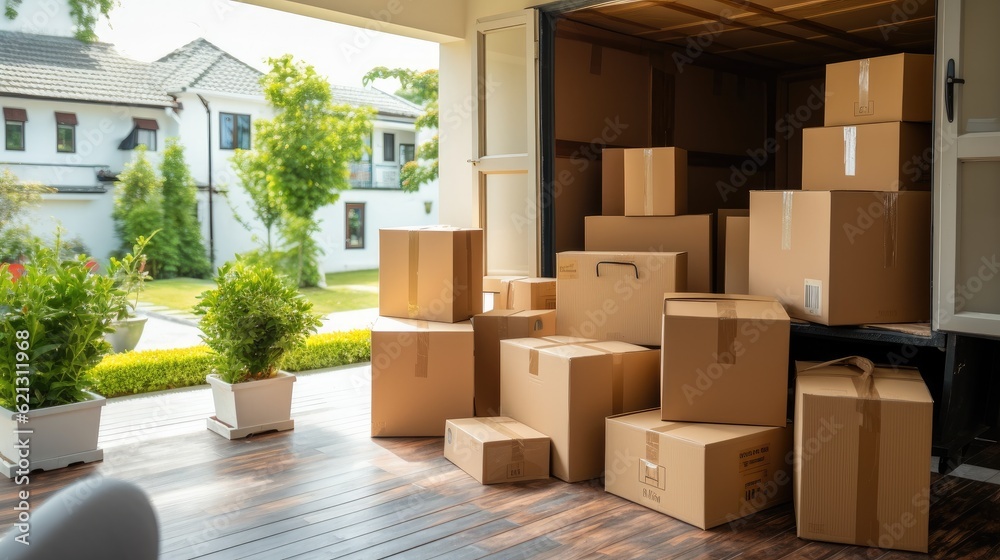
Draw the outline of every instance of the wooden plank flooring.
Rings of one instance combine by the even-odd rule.
[[[519,484],[483,486],[443,458],[440,438],[370,439],[369,368],[358,366],[300,375],[294,389],[295,430],[229,441],[205,429],[205,418],[213,413],[208,389],[185,390],[111,401],[104,411],[100,443],[106,452],[104,462],[33,474],[29,487],[35,509],[53,492],[86,476],[111,476],[136,482],[149,494],[159,515],[162,559],[303,558],[575,558],[598,559],[640,558],[772,560],[776,559],[897,560],[915,558],[1000,558],[1000,485],[933,474],[930,556],[799,540],[795,535],[793,510],[789,504],[761,512],[737,530],[724,526],[706,532],[603,492],[598,480],[570,485],[554,479]],[[0,481],[0,528],[12,526],[17,488],[11,481]],[[1000,456],[1000,445],[983,447],[979,455],[994,469]]]

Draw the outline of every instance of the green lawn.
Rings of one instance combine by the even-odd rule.
[[[378,307],[378,269],[326,274],[327,288],[307,288],[302,290],[303,295],[312,302],[314,311],[324,315],[333,312]],[[214,287],[214,281],[185,278],[173,278],[174,279],[155,280],[147,282],[139,300],[144,302],[179,310],[190,311],[198,301],[197,296],[204,291]],[[368,288],[356,289],[352,286],[364,286]]]

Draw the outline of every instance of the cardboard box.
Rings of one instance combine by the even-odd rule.
[[[654,148],[628,149],[624,150],[624,215],[629,216],[669,216],[686,214],[687,208],[687,152],[681,148],[667,147]]]
[[[662,297],[665,292],[685,291],[687,275],[687,254],[674,252],[565,252],[557,254],[557,334],[581,336],[605,340],[619,340],[641,345],[656,346],[660,344],[661,313]]]
[[[483,292],[497,294],[501,292],[505,292],[508,288],[507,287],[511,281],[526,278],[525,276],[500,276],[494,275],[492,276],[484,276],[483,281]]]
[[[506,289],[498,292],[495,308],[500,309],[523,310],[556,310],[556,280],[552,278],[521,278],[512,280],[505,285]]]
[[[933,55],[909,54],[897,54],[887,56],[830,64],[826,68],[825,125],[830,126],[902,121],[921,122],[931,122],[933,110]]]
[[[601,166],[602,176],[602,216],[625,216],[624,158],[625,148],[604,148],[602,152]]]
[[[928,521],[933,401],[919,373],[915,368],[894,369],[875,367],[866,359],[854,357],[839,363],[796,363],[795,438],[796,461],[794,474],[796,523],[799,537],[824,541],[923,552],[928,551]]]
[[[475,343],[475,416],[498,416],[500,411],[500,340],[513,338],[542,337],[555,335],[555,326],[556,312],[552,310],[530,310],[520,311],[499,309],[476,315],[473,320]]]
[[[660,410],[653,410],[611,417],[606,420],[605,491],[704,529],[708,529],[729,522],[735,531],[743,524],[738,520],[792,499],[791,469],[792,428],[665,422],[660,419]]]
[[[658,400],[659,351],[619,342],[584,342],[561,344],[548,340],[528,338],[501,341],[501,413],[548,435],[552,441],[552,475],[568,482],[592,479],[601,475],[604,463],[604,418],[610,415],[653,407]]]
[[[590,216],[585,218],[585,251],[687,252],[687,289],[702,292],[712,291],[713,263],[712,218],[710,214],[677,216]]]
[[[465,229],[446,226],[427,226],[423,227],[386,228],[380,229],[379,274],[379,315],[438,322],[457,322],[466,320],[483,310],[483,233],[481,229]]]
[[[544,435],[523,424],[506,417],[451,419],[446,422],[444,449],[444,457],[483,484],[489,484],[544,479],[549,478],[550,448],[550,439]]]
[[[695,289],[689,285],[689,290],[701,292],[712,291],[725,293],[725,279],[726,247],[728,220],[729,216],[740,217],[749,217],[749,208],[745,209],[718,209],[716,216],[715,259],[715,282],[713,290],[709,290]]]
[[[724,266],[725,274],[724,292],[728,294],[749,294],[749,252],[750,220],[749,216],[744,217],[738,216],[729,216],[727,220],[725,262]]]
[[[689,293],[685,294],[665,294],[663,302],[663,323],[661,401],[662,420],[785,427],[787,419],[790,319],[778,301],[771,297]]]
[[[930,157],[931,129],[929,124],[892,122],[839,127],[809,128],[803,130],[803,153],[802,184],[803,190],[865,190],[874,191],[929,190],[931,182]]]
[[[474,334],[471,322],[442,323],[379,317],[373,326],[371,335],[372,373],[371,404],[371,437],[409,436],[443,436],[446,419],[471,417],[473,413],[474,367]]]
[[[791,317],[827,325],[926,322],[930,315],[930,283],[931,205],[929,192],[773,191],[753,191],[751,195],[750,260],[749,286],[751,294],[777,297]]]

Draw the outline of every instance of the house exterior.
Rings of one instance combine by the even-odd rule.
[[[146,143],[150,160],[158,166],[167,137],[177,137],[185,149],[185,159],[199,188],[197,212],[205,241],[215,267],[256,246],[265,233],[251,212],[248,198],[229,162],[236,148],[250,148],[254,120],[271,116],[259,88],[260,72],[201,38],[149,63],[121,57],[109,43],[83,44],[71,37],[69,24],[60,27],[58,18],[54,17],[40,32],[63,32],[60,36],[10,30],[26,28],[0,18],[0,103],[4,118],[4,145],[0,157],[0,168],[8,168],[21,180],[41,183],[55,189],[32,214],[29,221],[40,236],[52,233],[58,220],[71,237],[78,236],[92,255],[103,260],[119,246],[111,216],[115,191],[114,178],[131,158],[134,146]],[[324,252],[321,264],[327,272],[378,267],[378,228],[438,223],[437,184],[423,185],[418,192],[406,193],[400,189],[399,170],[425,138],[413,126],[422,109],[398,97],[374,89],[331,86],[336,102],[375,107],[370,157],[350,165],[352,189],[342,192],[339,201],[320,210],[318,241]],[[249,233],[240,222],[253,226]]]

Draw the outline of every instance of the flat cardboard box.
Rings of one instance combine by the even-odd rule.
[[[371,335],[372,373],[371,401],[371,437],[403,437],[444,436],[445,420],[452,418],[473,417],[474,366],[474,334],[471,322],[445,323],[379,317],[373,326]]]
[[[625,216],[624,159],[625,148],[604,148],[602,152],[601,166],[602,178],[602,216]]]
[[[847,363],[834,364],[796,363],[795,438],[796,461],[794,475],[796,524],[801,538],[874,547],[927,552],[933,401],[919,373],[915,368],[876,368],[863,358],[849,358]]]
[[[749,294],[749,248],[750,220],[749,216],[744,217],[738,216],[729,216],[727,220],[725,262],[724,266],[725,274],[724,292],[728,294]]]
[[[712,216],[708,214],[678,216],[590,216],[585,218],[585,251],[626,251],[687,252],[687,289],[702,292],[712,291],[713,263]]]
[[[803,153],[802,184],[803,190],[863,190],[876,191],[929,190],[931,182],[930,161],[931,129],[929,124],[918,123],[895,122],[833,127],[808,128],[803,130]]]
[[[680,148],[670,147],[658,148],[634,148],[624,150],[624,215],[629,216],[666,216],[681,215],[687,213],[687,152]]]
[[[589,251],[585,252],[565,252],[557,254],[557,334],[588,337],[603,340],[618,340],[641,345],[656,346],[660,344],[661,313],[662,297],[665,292],[685,291],[687,275],[687,254],[676,252],[616,252]]]
[[[552,441],[552,475],[570,483],[601,476],[604,464],[604,418],[610,415],[648,408],[658,402],[659,351],[619,342],[581,342],[562,344],[551,340],[528,338],[501,341],[501,414],[519,421],[549,436]]]
[[[511,281],[526,278],[525,276],[509,276],[489,275],[483,277],[483,292],[497,294],[506,291],[508,286]]]
[[[765,427],[696,423],[662,422],[659,410],[653,410],[611,417],[606,420],[605,490],[626,499],[703,529],[707,529],[727,523],[734,532],[748,522],[742,519],[792,499],[792,427]]]
[[[919,122],[928,122],[932,121],[934,81],[933,55],[911,54],[899,54],[830,64],[826,66],[825,125],[830,126],[902,121]]]
[[[777,299],[760,296],[688,293],[684,294],[665,294],[663,302],[663,325],[661,395],[662,419],[672,421],[720,423],[784,427],[787,419],[790,319]]]
[[[930,315],[930,286],[931,202],[929,192],[775,191],[752,191],[751,196],[750,254],[749,288],[751,294],[777,297],[791,317],[828,325],[853,325],[869,323],[907,323],[927,321]]]
[[[447,419],[445,430],[444,457],[483,484],[490,484],[545,479],[549,477],[550,450],[550,438],[523,424],[506,417],[482,417],[484,418]]]
[[[715,273],[715,282],[713,291],[725,293],[725,277],[726,249],[728,226],[728,219],[730,216],[737,217],[749,217],[749,208],[743,209],[718,209],[716,216],[716,235],[715,240],[716,244]],[[709,290],[696,289],[689,286],[689,290],[704,292]]]
[[[556,278],[522,278],[512,280],[506,285],[507,289],[499,291],[496,308],[500,309],[523,310],[556,310]]]
[[[380,228],[379,283],[379,315],[386,316],[440,322],[455,322],[464,321],[481,312],[483,305],[483,233],[481,229],[466,229],[443,226]]]
[[[523,311],[496,309],[476,316],[472,319],[475,336],[475,416],[498,416],[500,411],[500,340],[513,338],[542,337],[555,335],[556,312],[552,310],[527,310]]]

